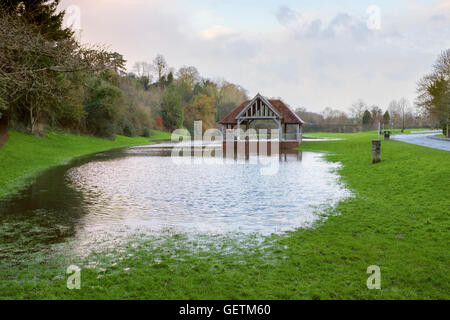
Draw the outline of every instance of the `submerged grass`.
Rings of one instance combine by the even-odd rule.
[[[80,136],[71,134],[52,132],[48,133],[44,138],[38,138],[11,130],[8,132],[9,138],[5,145],[0,148],[0,197],[18,190],[22,188],[26,185],[35,177],[37,173],[51,166],[57,165],[66,162],[75,157],[92,153],[103,151],[109,149],[137,145],[147,144],[153,141],[170,139],[170,133],[153,130],[150,138],[136,137],[132,138],[121,136],[115,136],[115,140],[109,140],[87,136]]]
[[[232,239],[210,238],[209,244],[196,251],[194,243],[183,235],[169,236],[157,243],[154,238],[144,237],[131,240],[113,252],[98,252],[81,262],[69,256],[51,263],[30,263],[27,268],[13,267],[4,270],[0,282],[0,298],[39,299],[144,299],[402,299],[449,299],[449,279],[450,255],[449,230],[450,153],[396,141],[382,141],[382,163],[371,164],[371,140],[378,137],[374,132],[352,134],[315,134],[345,140],[304,142],[300,149],[306,151],[323,151],[328,161],[339,161],[343,165],[338,171],[347,187],[351,189],[355,196],[341,202],[329,212],[329,217],[315,227],[268,238],[266,244],[255,243],[241,250],[226,250],[235,247]],[[72,262],[82,263],[81,290],[67,290],[65,268]],[[367,268],[370,264],[381,267],[381,290],[367,290]]]

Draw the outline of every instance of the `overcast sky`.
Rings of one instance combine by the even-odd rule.
[[[195,66],[203,77],[214,79],[223,78],[231,82],[242,85],[251,96],[258,92],[269,97],[279,97],[294,107],[302,106],[314,111],[319,111],[326,107],[347,110],[354,101],[361,98],[371,105],[375,104],[385,109],[390,100],[404,96],[413,102],[417,80],[430,69],[440,51],[450,48],[450,0],[401,0],[381,1],[317,0],[313,1],[301,0],[270,1],[264,0],[185,0],[62,0],[61,9],[75,4],[80,10],[81,42],[106,44],[112,50],[122,53],[128,61],[130,72],[135,61],[152,61],[156,54],[163,54],[171,67]],[[74,20],[76,10],[68,13],[68,19]]]

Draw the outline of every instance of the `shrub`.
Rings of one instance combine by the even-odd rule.
[[[144,137],[149,137],[151,136],[151,132],[149,128],[147,127],[146,126],[143,130],[142,135]]]
[[[445,137],[449,137],[448,133],[447,132],[447,123],[443,122],[442,121],[441,126],[442,132]]]
[[[134,137],[137,135],[135,126],[131,120],[127,118],[123,118],[121,122],[122,134],[129,137]]]
[[[86,119],[86,126],[91,133],[103,137],[112,137],[116,130],[118,121],[123,115],[123,108],[122,93],[120,89],[112,85],[106,83],[102,83],[98,87],[93,88],[86,107],[87,116]]]

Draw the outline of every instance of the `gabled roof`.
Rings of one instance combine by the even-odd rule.
[[[273,108],[275,112],[279,114],[281,118],[282,124],[302,124],[305,122],[297,116],[284,102],[279,99],[268,99],[267,100]],[[236,118],[254,99],[250,100],[247,100],[243,102],[233,110],[218,123],[222,124],[236,124],[237,120]],[[255,98],[259,96],[257,95]]]
[[[238,119],[236,118],[242,117],[242,114],[246,112],[251,106],[255,102],[259,99],[264,104],[280,119],[282,118],[282,117],[269,101],[263,96],[258,93],[237,115],[235,118]]]

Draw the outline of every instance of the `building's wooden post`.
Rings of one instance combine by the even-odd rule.
[[[300,139],[300,126],[298,123],[296,126],[296,141],[299,141]]]
[[[281,120],[277,120],[278,124],[279,134],[279,141],[282,141],[282,125]]]
[[[237,121],[237,140],[240,140],[240,127],[241,121],[239,118]]]
[[[372,163],[377,163],[381,161],[381,140],[372,140]]]

